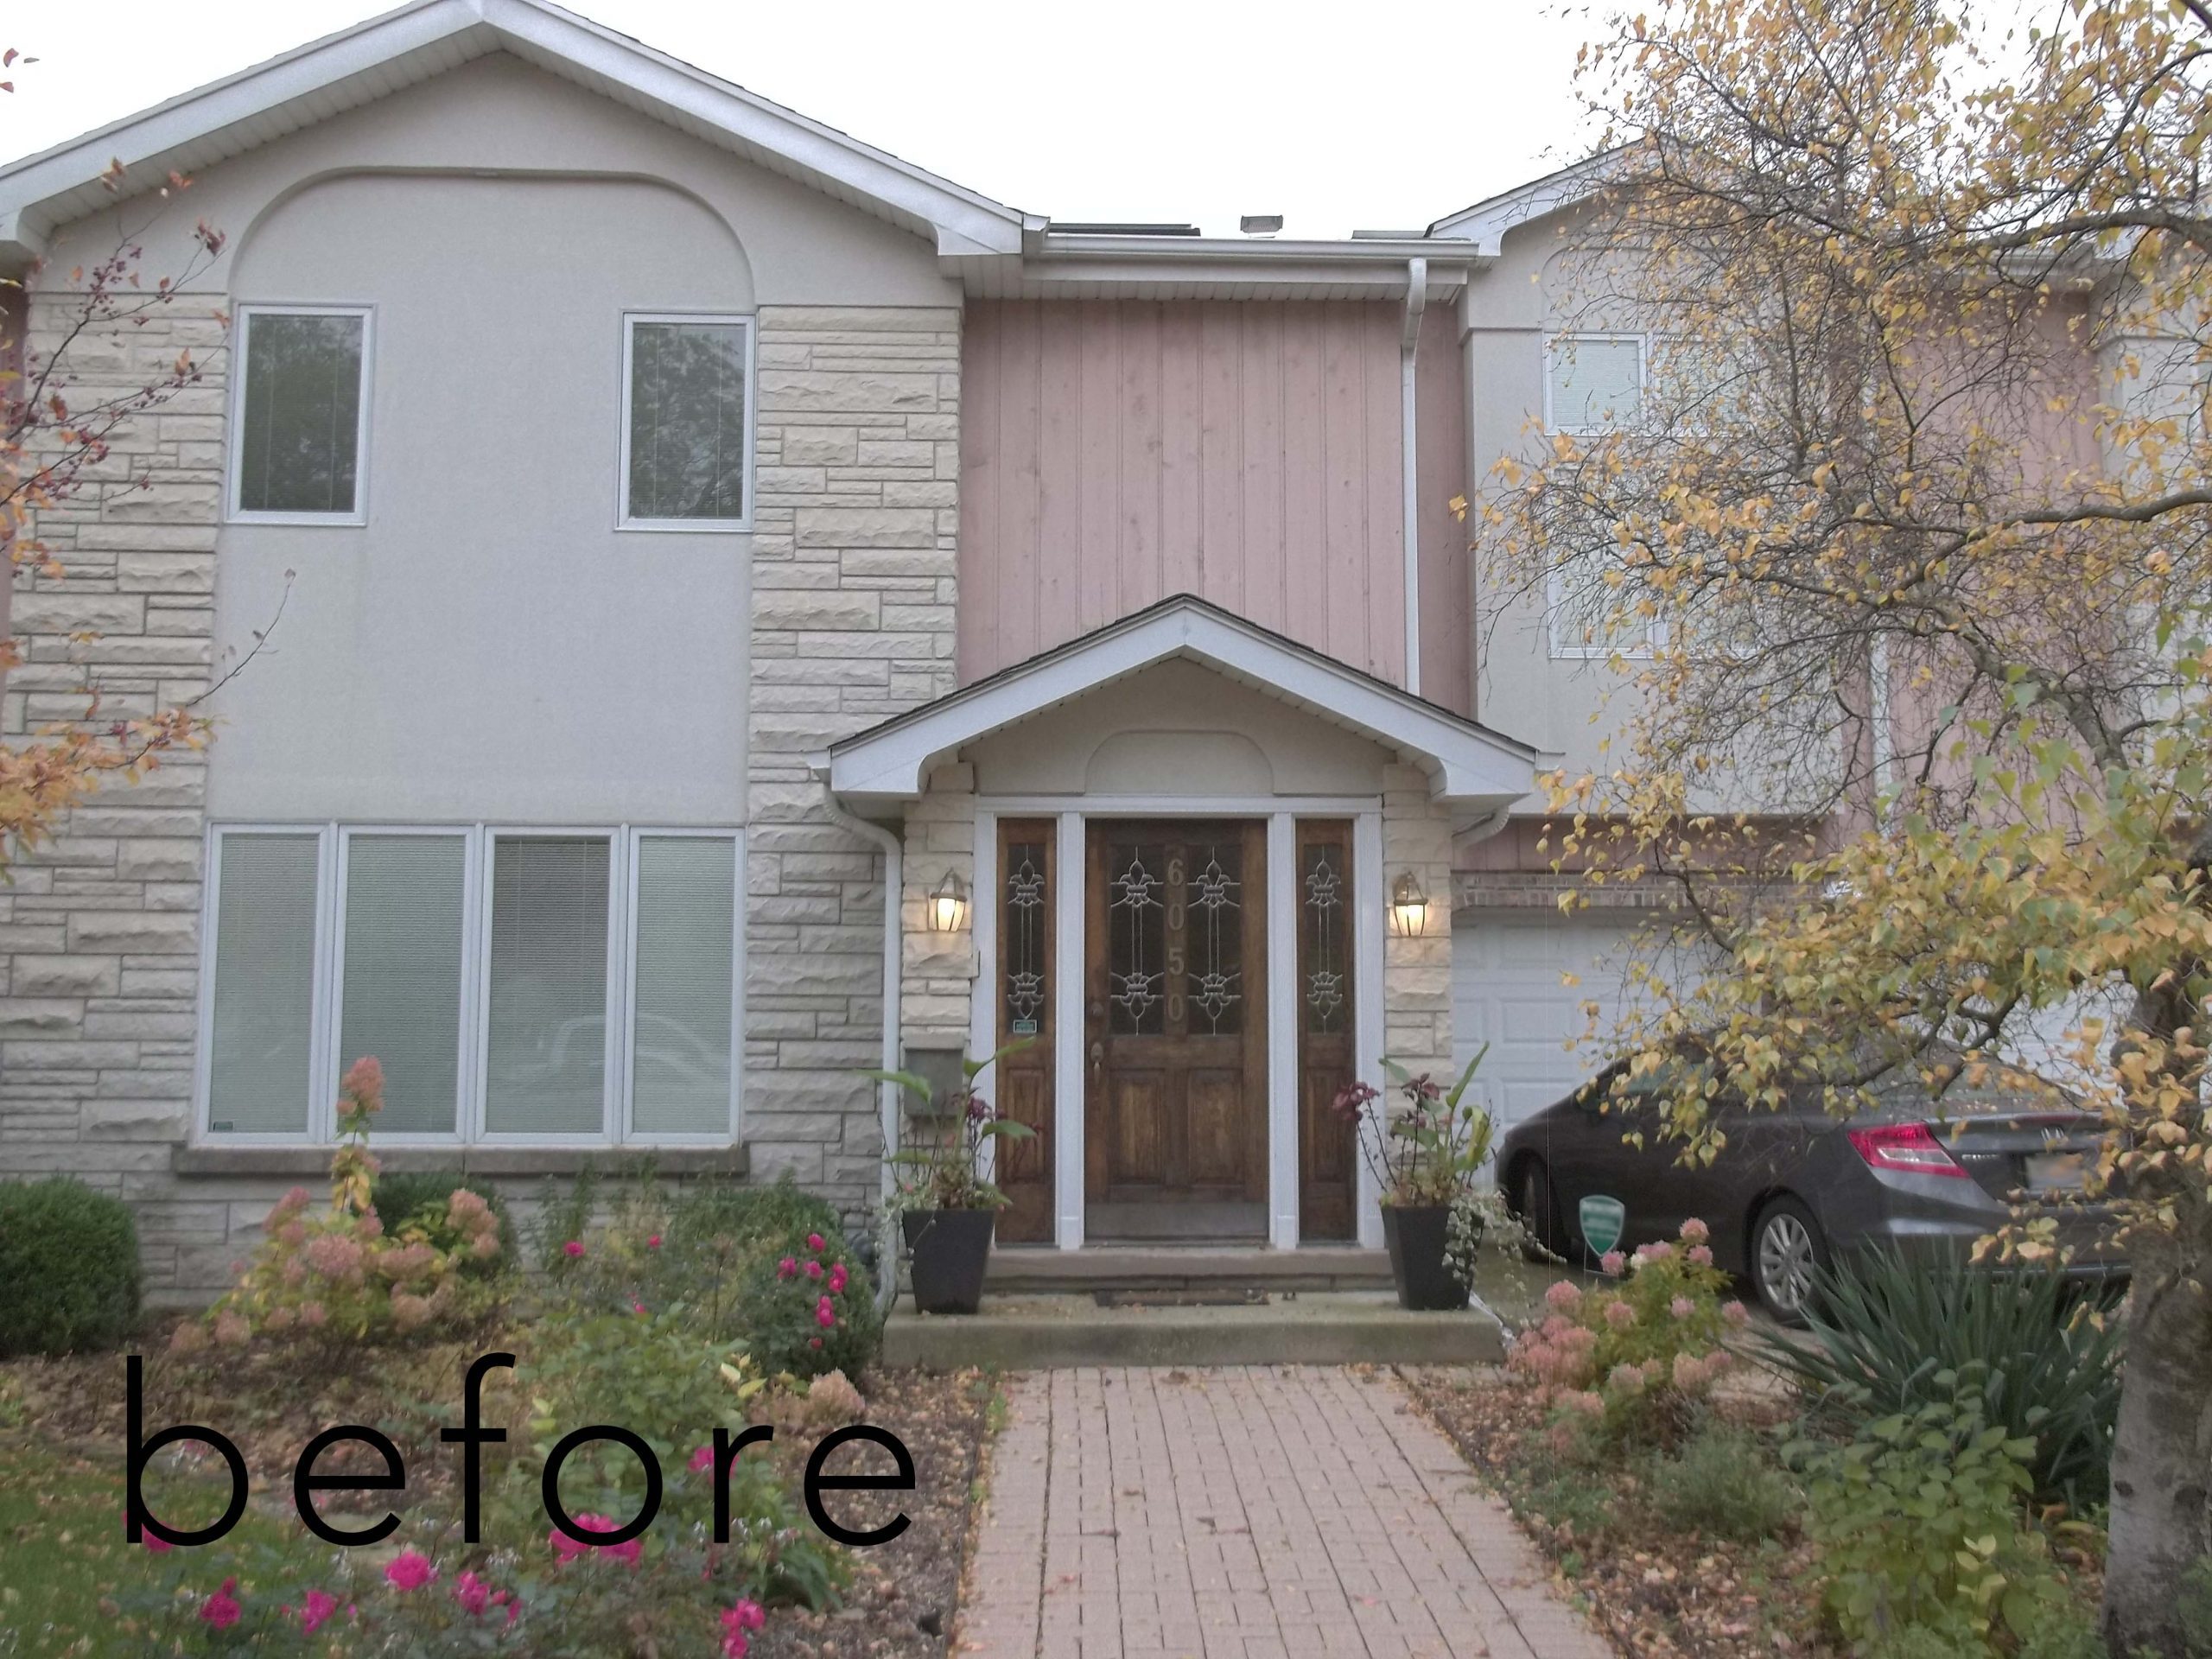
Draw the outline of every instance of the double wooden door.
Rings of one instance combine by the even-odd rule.
[[[1263,1238],[1267,1232],[1266,842],[1259,821],[1093,822],[1088,826],[1085,946],[1085,1231],[1090,1238]]]

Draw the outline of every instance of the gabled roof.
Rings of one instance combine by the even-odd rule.
[[[1608,166],[1622,153],[1618,148],[1586,159],[1476,203],[1429,226],[1429,237],[1461,238],[1472,242],[1478,253],[1493,259],[1500,255],[1505,233],[1587,198],[1599,188]]]
[[[115,159],[149,185],[173,170],[189,173],[501,50],[907,229],[931,238],[943,256],[1016,251],[1046,221],[982,196],[544,0],[417,0],[0,170],[0,263],[20,264],[41,251],[48,232],[110,200],[100,178]]]
[[[1509,806],[1532,791],[1538,756],[1535,749],[1185,593],[1168,599],[832,746],[828,754],[828,779],[834,792],[857,813],[882,815],[920,797],[931,768],[964,744],[1170,659],[1192,660],[1396,751],[1429,774],[1433,799],[1476,817]]]

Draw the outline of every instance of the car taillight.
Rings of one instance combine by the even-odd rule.
[[[1870,1167],[1897,1172],[1966,1179],[1967,1174],[1925,1122],[1853,1128],[1847,1131],[1850,1142]]]

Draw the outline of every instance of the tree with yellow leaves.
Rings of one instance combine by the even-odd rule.
[[[1697,933],[1714,969],[1697,982],[1657,978],[1643,1010],[1603,1035],[1643,1077],[1693,1039],[1754,1107],[1812,1087],[1847,1114],[1885,1073],[1916,1071],[1936,1092],[2003,1065],[2020,1087],[2065,1086],[2107,1126],[2091,1195],[2107,1205],[2134,1266],[2124,1397],[2113,1456],[2105,1631],[2115,1656],[2183,1652],[2174,1592],[2212,1541],[2212,1141],[2204,1098],[2212,990],[2212,442],[2204,394],[2212,370],[2212,4],[2204,0],[2050,0],[2031,25],[1993,34],[1957,0],[1660,0],[1586,50],[1580,81],[1610,145],[1560,231],[1570,317],[1649,334],[1650,371],[1630,417],[1501,467],[1476,515],[1487,606],[1541,594],[1573,617],[1615,678],[1622,726],[1599,770],[1550,781],[1557,857],[1592,882],[1670,883],[1673,926]],[[1706,1084],[1682,1071],[1667,1115],[1688,1157],[1709,1156],[1719,1136]],[[1993,1247],[2033,1260],[2058,1249],[2050,1227],[2022,1224]]]

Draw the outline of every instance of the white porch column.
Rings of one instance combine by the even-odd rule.
[[[1294,820],[1289,813],[1277,812],[1269,816],[1267,825],[1265,927],[1267,967],[1268,1182],[1269,1243],[1277,1249],[1295,1249],[1300,1243],[1300,1192],[1296,950],[1298,908]]]
[[[1080,1249],[1084,1241],[1084,1111],[1090,1068],[1085,1048],[1084,921],[1087,870],[1084,815],[1065,810],[1058,815],[1055,891],[1055,1025],[1054,1117],[1056,1139],[1056,1243],[1061,1250]]]
[[[1380,1091],[1388,1086],[1381,1062],[1386,1029],[1384,1013],[1384,933],[1387,925],[1382,813],[1363,810],[1354,819],[1353,866],[1355,874],[1355,1075]],[[1379,1191],[1363,1156],[1358,1167],[1357,1211],[1358,1243],[1368,1249],[1382,1248],[1383,1242]]]

